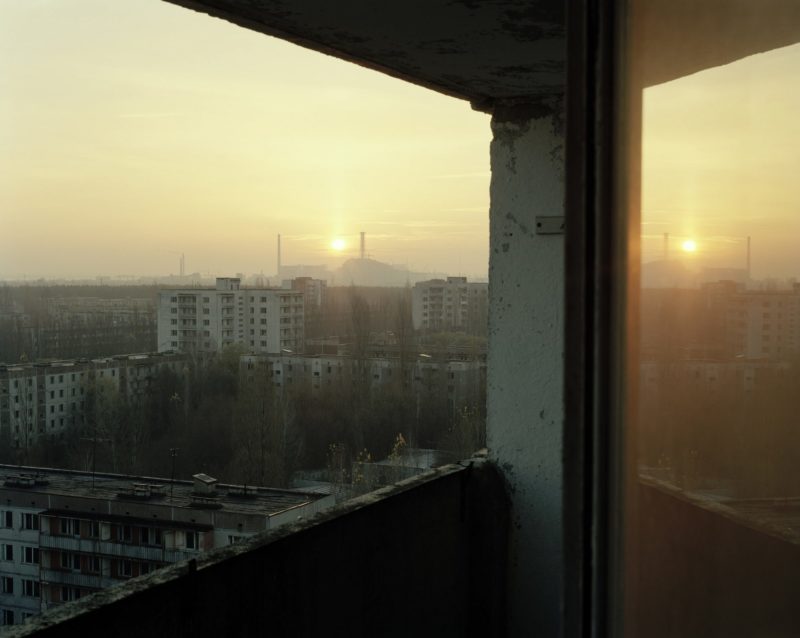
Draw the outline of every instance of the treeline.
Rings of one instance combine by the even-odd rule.
[[[148,352],[156,349],[156,328],[155,301],[159,286],[100,286],[78,285],[26,286],[5,286],[0,286],[0,362],[12,363],[22,360],[89,358],[136,352]],[[94,313],[83,311],[77,306],[64,312],[53,312],[52,301],[78,298],[115,299],[146,299],[154,301],[148,308],[140,308],[132,304],[130,312],[123,316],[119,313]]]
[[[8,440],[0,442],[0,462],[165,477],[185,478],[202,471],[225,482],[288,487],[294,471],[333,468],[349,476],[351,464],[368,454],[373,460],[389,456],[399,434],[412,446],[444,449],[461,458],[484,446],[483,396],[475,396],[475,405],[452,413],[446,397],[412,395],[402,384],[371,389],[367,382],[331,387],[316,393],[303,384],[281,391],[266,374],[239,375],[239,352],[233,349],[204,364],[191,366],[179,374],[164,368],[151,382],[149,393],[135,404],[119,394],[111,383],[94,385],[87,394],[86,419],[61,437],[42,436],[29,446],[12,449]]]

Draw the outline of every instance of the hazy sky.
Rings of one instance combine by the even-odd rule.
[[[0,0],[0,279],[131,274],[153,275],[177,272],[180,252],[186,253],[186,270],[222,274],[275,271],[275,235],[283,234],[283,263],[337,263],[357,253],[359,230],[367,232],[367,250],[375,259],[419,269],[486,275],[488,253],[489,116],[471,111],[470,104],[156,0]],[[343,254],[335,254],[328,246],[338,236],[349,243]]]
[[[754,278],[800,276],[800,44],[754,56],[646,90],[644,105],[643,254],[645,260],[662,257],[662,233],[670,232],[675,256],[679,243],[691,237],[697,242],[697,252],[689,259],[709,265],[744,268],[746,263],[746,236],[752,236]]]

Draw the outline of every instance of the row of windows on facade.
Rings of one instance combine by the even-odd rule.
[[[22,596],[40,598],[40,582],[34,579],[19,578],[20,584],[19,589],[15,588],[15,579],[11,576],[2,576],[0,579],[0,585],[2,594],[9,595],[16,595],[18,590]]]
[[[65,406],[69,404],[61,403],[57,404],[50,404],[50,414],[56,414],[56,407],[58,407],[58,412],[63,414]],[[79,401],[73,402],[70,404],[74,412],[79,406],[82,410],[85,406],[85,402],[84,399]],[[27,407],[27,416],[32,417],[33,415],[33,407]],[[20,418],[20,410],[15,408],[14,413],[15,420]]]
[[[87,555],[70,552],[56,552],[52,551],[51,556],[60,555],[56,564],[50,564],[49,569],[56,571],[66,571],[91,575],[101,575],[128,578],[149,573],[166,565],[165,563],[146,561],[136,561],[129,559],[106,559],[93,555]],[[23,583],[19,591],[24,595],[39,597],[39,582],[33,579],[18,578]],[[2,576],[2,594],[15,595],[18,591],[15,587],[15,580],[13,576]],[[35,583],[35,588],[26,586],[26,582]]]
[[[111,524],[109,528],[109,540],[124,543],[160,547],[164,546],[162,529],[155,527],[137,526],[122,524]],[[100,538],[101,527],[99,521],[83,521],[71,518],[60,518],[58,531],[61,535],[94,538]],[[199,537],[197,532],[188,531],[184,533],[185,549],[199,549]]]
[[[71,388],[71,396],[76,396],[76,390],[79,390],[80,395],[84,395],[84,387],[80,386],[79,388]],[[15,405],[16,404],[20,403],[20,398],[25,396],[21,393],[17,393],[13,395]],[[56,391],[51,389],[50,394],[50,399],[56,399]],[[60,389],[58,392],[58,398],[64,398],[64,389]],[[33,397],[32,393],[27,393],[27,401],[33,401]]]
[[[281,324],[289,324],[294,323],[298,324],[302,323],[302,318],[299,317],[293,318],[283,317],[279,319]],[[197,323],[193,320],[182,320],[180,325],[185,326],[196,327]],[[229,320],[223,320],[222,325],[229,326],[233,323],[233,319]],[[267,318],[261,318],[259,322],[262,325],[267,325]],[[172,319],[170,325],[174,326],[178,325],[178,319]],[[210,320],[203,320],[203,326],[210,326]],[[250,318],[250,325],[255,325],[255,318]]]
[[[296,312],[302,312],[304,308],[302,304],[295,304],[294,306],[288,304],[280,306],[281,314],[289,314],[293,310]],[[170,310],[170,314],[191,315],[197,315],[196,310],[188,309],[179,309],[173,306]],[[234,315],[234,308],[223,308],[220,314],[224,316],[230,316]],[[259,307],[259,314],[269,314],[267,307]],[[206,308],[202,308],[202,314],[206,315],[210,315],[210,309]],[[255,314],[255,307],[250,307],[250,314]]]
[[[196,296],[171,296],[170,303],[190,304],[198,302]],[[219,297],[223,303],[232,304],[234,301],[234,295],[220,295]],[[289,303],[293,296],[285,295],[280,295],[280,303]],[[210,304],[210,297],[202,296],[202,304]],[[259,296],[259,303],[267,303],[269,299],[265,296]],[[249,303],[255,303],[255,296],[249,296]],[[243,299],[241,297],[238,303],[242,303]]]
[[[60,375],[50,375],[48,384],[52,385],[64,383],[64,374]],[[73,382],[84,379],[84,372],[78,373],[70,373],[70,381]],[[14,379],[11,386],[15,389],[19,388],[20,379]],[[33,386],[33,378],[29,377],[26,381],[28,386]],[[115,376],[115,370],[111,369],[111,376]],[[101,377],[102,375],[104,371],[101,371]],[[57,377],[58,381],[55,381]],[[45,377],[46,381],[47,377]]]
[[[110,525],[111,535],[114,540],[130,543],[152,546],[163,546],[163,534],[160,528],[119,524]],[[96,521],[83,521],[73,518],[60,518],[57,531],[51,529],[51,533],[57,533],[70,536],[85,536],[89,538],[100,538],[100,523]],[[40,530],[40,524],[39,515],[34,513],[20,513],[16,518],[14,510],[0,510],[0,528],[5,529]],[[198,532],[186,531],[184,535],[186,549],[197,549],[199,545]]]
[[[260,340],[257,345],[256,340],[250,340],[249,344],[252,348],[257,346],[264,348],[268,348],[268,342],[265,340]],[[294,345],[294,342],[290,340],[285,340],[281,342],[281,348],[289,346]],[[178,349],[180,343],[177,341],[170,342],[170,347]],[[204,342],[202,347],[207,350],[211,348],[211,342]],[[229,343],[233,343],[232,339],[231,341],[226,342],[222,342],[225,344]]]
[[[191,338],[195,338],[197,335],[197,331],[187,330],[171,330],[171,336],[178,336]],[[292,328],[281,328],[281,335],[287,335],[292,332]],[[201,332],[203,337],[210,337],[211,335],[210,331],[205,330]],[[233,336],[232,331],[222,331],[223,336]],[[267,336],[267,329],[260,329],[260,336]],[[249,335],[255,335],[255,329],[250,329]],[[296,333],[300,331],[300,328],[295,328]]]
[[[44,378],[48,384],[60,384],[65,382],[63,373],[58,375],[49,375],[49,382],[47,377]],[[78,373],[71,373],[69,381],[73,382],[84,379],[84,372]],[[18,387],[18,380],[13,380],[13,387],[16,388]],[[31,377],[27,381],[28,385],[33,385]],[[112,377],[114,373],[112,369]]]
[[[0,562],[20,562],[24,564],[39,565],[39,548],[31,546],[23,545],[16,546],[10,543],[0,544]],[[15,547],[19,549],[19,554],[15,551]],[[20,558],[14,558],[18,556]]]
[[[88,575],[103,575],[118,578],[128,578],[147,574],[166,565],[163,563],[144,561],[136,561],[129,559],[108,559],[104,561],[99,557],[66,552],[60,552],[60,557],[57,564],[50,565],[50,569],[54,571],[66,571],[77,572]],[[0,593],[7,596],[14,596],[18,594],[24,597],[41,598],[41,584],[39,580],[29,578],[9,576],[1,576],[0,581]],[[81,597],[81,593],[87,593],[91,591],[85,588],[78,592],[65,592],[63,587],[56,585],[61,601],[74,600]],[[59,552],[51,552],[51,554],[59,554]]]
[[[20,612],[18,616],[14,610],[0,608],[0,626],[12,626],[21,623],[34,616],[35,614],[31,612]]]
[[[39,515],[34,513],[24,513],[20,512],[17,521],[13,510],[0,510],[0,528],[7,529],[39,530]]]

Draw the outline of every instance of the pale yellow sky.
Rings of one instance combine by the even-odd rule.
[[[662,233],[670,232],[677,253],[677,244],[690,236],[697,241],[698,250],[691,259],[706,265],[744,268],[746,263],[746,236],[752,236],[754,278],[800,276],[800,76],[800,44],[754,56],[646,90],[644,103],[643,254],[645,262],[662,256]]]
[[[469,104],[156,0],[0,0],[0,279],[134,274],[151,275],[177,272],[179,253],[185,252],[187,270],[215,274],[275,272],[275,235],[282,232],[284,263],[336,263],[357,253],[359,231],[366,231],[368,253],[383,262],[407,264],[413,269],[485,276],[488,259],[489,116],[472,111]],[[338,235],[350,244],[344,255],[332,255],[328,243]]]

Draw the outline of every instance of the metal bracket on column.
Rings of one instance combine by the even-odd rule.
[[[547,234],[564,234],[565,230],[565,220],[564,216],[536,216],[536,234],[544,235]]]

